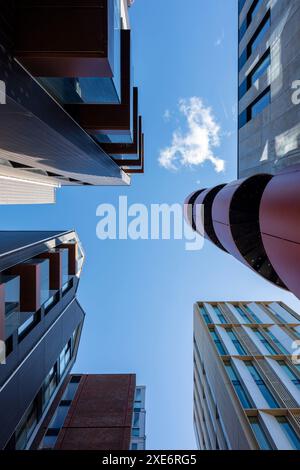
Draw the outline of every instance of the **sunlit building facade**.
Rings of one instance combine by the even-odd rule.
[[[300,450],[300,359],[294,356],[296,349],[296,342],[300,337],[300,316],[281,302],[197,302],[194,308],[194,425],[199,450],[272,450]]]
[[[239,21],[238,102],[238,177],[241,178],[264,172],[274,174],[289,166],[300,162],[300,103],[298,91],[298,100],[293,100],[293,95],[300,87],[300,5],[299,0],[239,0]]]

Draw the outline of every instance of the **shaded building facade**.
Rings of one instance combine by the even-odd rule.
[[[194,307],[194,424],[198,448],[202,450],[300,450],[300,360],[296,365],[292,357],[294,352],[293,343],[300,338],[300,316],[280,302],[197,302]]]
[[[1,331],[0,402],[1,425],[0,432],[0,448],[14,450],[28,449],[44,417],[75,361],[85,314],[77,301],[76,296],[84,255],[75,231],[59,232],[30,232],[0,232],[0,306]]]
[[[144,138],[142,130],[142,120],[138,110],[138,89],[133,86],[131,44],[131,35],[128,11],[131,2],[120,0],[69,1],[62,3],[57,0],[40,1],[22,0],[9,0],[2,3],[0,9],[0,89],[1,93],[0,118],[1,131],[0,148],[0,204],[54,203],[56,189],[62,186],[99,185],[129,185],[131,173],[142,173],[144,169]]]
[[[238,178],[248,177],[261,172],[276,174],[283,169],[300,162],[300,102],[299,98],[300,82],[300,53],[299,49],[300,33],[300,5],[298,0],[282,0],[278,1],[260,0],[239,0],[239,22],[238,99],[239,128],[238,133]]]
[[[145,448],[145,418],[142,423],[141,413],[145,414],[144,405],[144,387],[136,387],[136,375],[85,375],[73,374],[66,381],[44,421],[36,438],[32,445],[31,449],[76,450],[136,450]]]

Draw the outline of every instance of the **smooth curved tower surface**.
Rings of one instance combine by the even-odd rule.
[[[300,166],[297,166],[278,175],[273,177],[266,189],[260,208],[260,225],[262,238],[268,257],[272,259],[272,263],[278,274],[284,281],[288,289],[300,299]]]
[[[191,224],[194,230],[202,234],[204,225],[204,237],[228,253],[275,285],[290,291],[300,298],[300,171],[300,165],[290,168],[275,176],[267,174],[259,174],[224,185],[217,186],[213,188],[200,190],[198,194],[194,192],[187,200],[192,206],[192,217]],[[198,219],[201,211],[196,210],[195,205],[204,204],[204,221]]]

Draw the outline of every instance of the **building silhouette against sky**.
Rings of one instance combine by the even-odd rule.
[[[300,362],[296,366],[291,358],[294,353],[293,342],[300,338],[300,316],[280,302],[197,302],[194,308],[194,424],[198,448],[202,450],[269,450],[273,449],[284,450],[300,450]]]

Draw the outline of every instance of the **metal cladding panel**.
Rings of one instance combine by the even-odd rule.
[[[260,225],[263,243],[267,254],[279,276],[290,291],[300,298],[300,225],[299,221],[300,207],[300,168],[298,166],[273,177],[264,192],[260,208]]]
[[[202,192],[197,198],[194,205],[200,204],[204,204],[204,222],[205,238],[216,244],[220,249],[224,250],[224,248],[218,239],[213,226],[212,213],[212,208],[213,202],[215,198],[219,191],[225,187],[225,184],[222,184]],[[200,220],[198,224],[196,213],[194,219],[196,227],[196,231],[201,233],[202,225],[202,220]]]
[[[11,180],[4,180],[0,178],[0,204],[51,204],[55,203],[55,189],[54,187],[35,184],[28,182],[23,182],[17,179]]]
[[[55,1],[31,1],[23,0],[17,3],[15,45],[15,55],[30,71],[34,76],[73,77],[109,77],[113,76],[112,64],[110,64],[111,44],[109,37],[113,29],[113,11],[109,15],[108,8],[115,5],[108,0],[101,0],[93,1],[89,0]]]
[[[61,238],[62,241],[64,237],[71,238],[73,233],[75,237],[75,232],[69,231],[0,231],[0,258],[8,255],[13,252],[20,252],[20,257],[17,262],[23,261],[35,255],[30,253],[27,257],[22,257],[23,251],[26,248],[32,247],[35,245],[43,244],[45,242]],[[47,246],[43,246],[40,250],[40,252],[47,250]],[[5,269],[0,265],[1,270]]]
[[[4,48],[0,48],[0,79],[6,83],[6,104],[0,105],[0,118],[1,140],[0,144],[1,158],[37,169],[41,169],[62,176],[95,185],[108,184],[129,184],[128,178],[117,165],[41,86],[14,60]]]
[[[237,248],[236,244],[233,238],[231,230],[230,217],[230,210],[231,203],[235,193],[244,181],[245,180],[239,180],[225,186],[216,196],[213,203],[212,208],[212,214],[213,226],[217,237],[224,248],[232,255],[237,259],[248,266],[249,266],[240,252]]]
[[[184,204],[184,216],[187,223],[195,230],[195,224],[193,218],[193,206],[198,195],[203,191],[205,191],[205,189],[201,189],[193,192],[185,199]]]
[[[130,446],[133,407],[136,383],[135,382],[135,375],[87,375],[82,377],[79,388],[73,401],[63,427],[59,434],[55,449],[66,450],[128,450]]]

